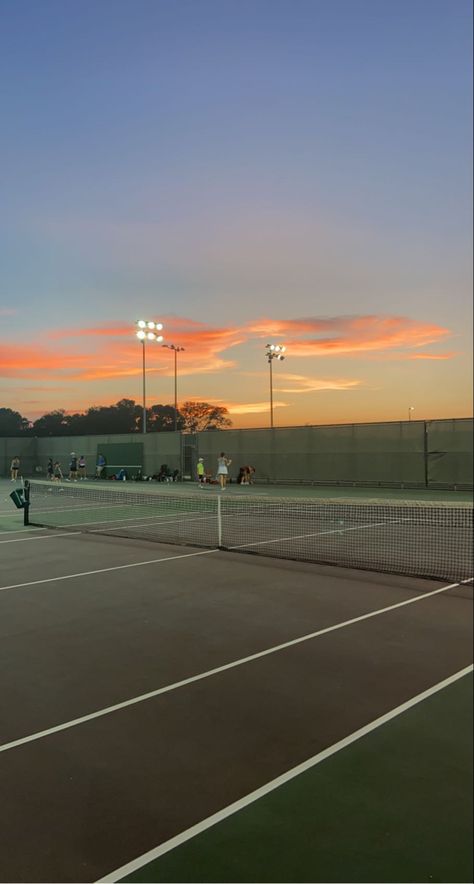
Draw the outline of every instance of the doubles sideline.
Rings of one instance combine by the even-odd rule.
[[[130,875],[146,864],[155,860],[258,800],[347,747],[436,693],[442,690],[473,671],[472,665],[459,671],[364,726],[300,764],[203,820],[99,879],[96,884],[104,882],[117,882]]]

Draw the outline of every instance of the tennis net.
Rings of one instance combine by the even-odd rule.
[[[164,493],[150,489],[145,492],[125,490],[120,482],[118,488],[88,487],[33,481],[27,484],[30,524],[49,528],[244,552],[281,558],[407,575],[459,581],[473,577],[472,507],[468,505],[447,505],[422,502],[339,500],[243,497],[210,492]]]

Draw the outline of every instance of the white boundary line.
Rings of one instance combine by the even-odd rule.
[[[22,528],[10,530],[0,531],[0,535],[9,534],[7,535],[19,533],[34,532],[42,530],[49,530],[47,529],[40,528],[36,526],[26,527],[26,526]]]
[[[0,591],[9,590],[54,582],[109,572],[125,569],[149,565],[158,563],[198,556],[207,555],[220,551],[217,549],[208,549],[195,552],[171,556],[163,557],[145,561],[124,564],[116,566],[111,566],[106,568],[47,578],[4,586],[0,586]],[[67,532],[69,536],[72,532]]]
[[[400,524],[401,520],[392,520],[378,523],[373,523],[346,528],[342,525],[337,528],[313,533],[297,535],[286,537],[266,540],[255,542],[247,542],[243,544],[235,545],[226,547],[224,544],[224,549],[232,550],[262,545],[266,545],[291,541],[299,539],[305,539],[327,535],[336,534],[343,534],[349,531],[355,531],[363,529],[381,527],[393,524]]]
[[[462,584],[454,583],[437,589],[371,612],[332,625],[278,645],[179,681],[88,714],[16,740],[0,745],[0,753],[43,738],[62,731],[148,700],[224,672],[321,636],[425,599],[457,587]]]
[[[37,536],[16,538],[10,539],[0,540],[0,544],[4,544],[8,543],[34,541],[46,539],[52,539],[57,537],[74,536],[83,533],[78,531],[68,531],[68,532],[52,534],[44,534]]]
[[[182,832],[103,877],[97,880],[96,884],[104,882],[116,882],[152,861],[165,854],[219,823],[332,756],[436,693],[473,671],[473,665],[466,667],[376,719],[271,781]]]

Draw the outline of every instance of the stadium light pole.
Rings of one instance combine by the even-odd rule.
[[[163,328],[162,323],[140,319],[135,323],[137,327],[136,336],[142,343],[142,431],[145,435],[147,431],[146,406],[146,368],[145,345],[147,340],[162,342],[164,337],[159,333]]]
[[[177,430],[177,353],[185,350],[184,347],[177,346],[173,344],[163,344],[162,346],[171,350],[174,351],[174,427],[175,433]]]
[[[410,406],[408,409],[408,420],[411,421],[412,419],[412,412],[415,410],[413,406]]]
[[[273,416],[273,385],[272,364],[274,359],[281,361],[285,360],[284,352],[286,351],[286,347],[281,345],[267,344],[265,350],[266,350],[265,354],[269,364],[270,384],[270,425],[272,429],[274,425]]]

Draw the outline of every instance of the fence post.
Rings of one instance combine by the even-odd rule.
[[[425,487],[428,488],[429,486],[429,481],[428,460],[429,456],[428,441],[428,422],[424,420],[424,471]]]

